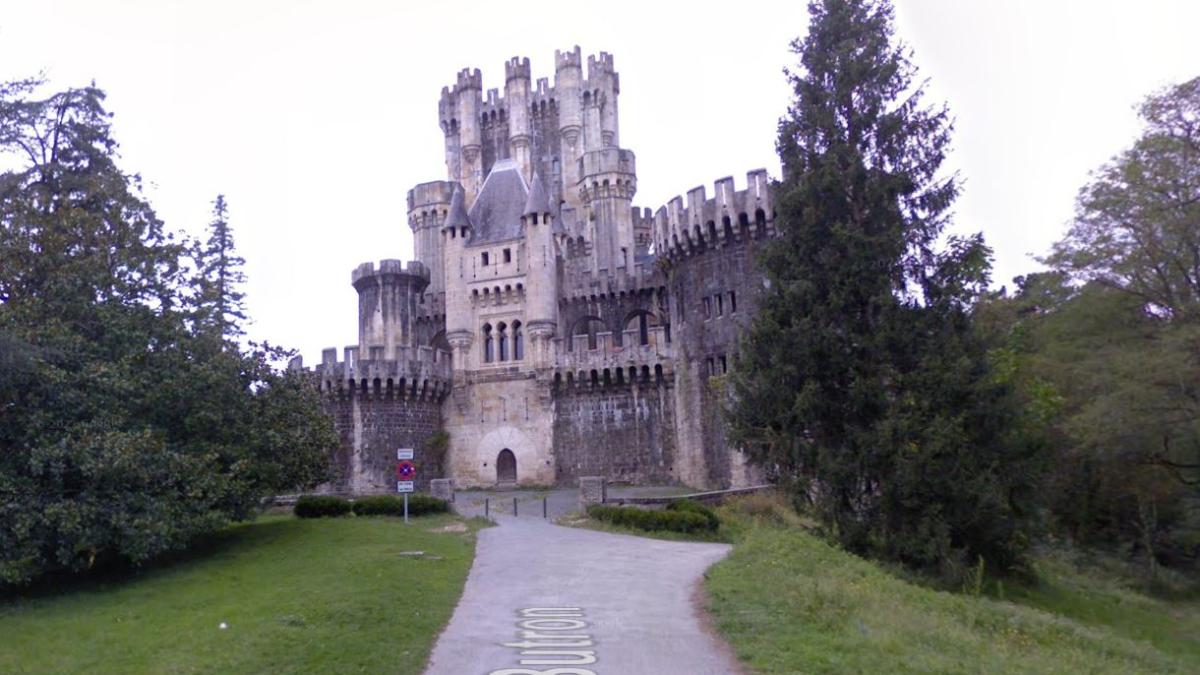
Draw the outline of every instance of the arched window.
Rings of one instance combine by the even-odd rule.
[[[521,322],[515,321],[512,326],[513,334],[513,360],[522,360],[524,356],[523,333]]]
[[[490,324],[484,324],[482,331],[484,338],[484,363],[492,363],[494,359],[494,345],[493,341],[492,328]]]
[[[659,326],[657,316],[652,313],[645,310],[635,310],[626,317],[624,329],[627,332],[635,330],[637,331],[635,339],[637,345],[649,345],[649,339],[650,329]]]
[[[588,349],[597,349],[597,332],[605,331],[605,325],[599,317],[593,316],[585,316],[577,320],[570,331],[571,338],[568,344],[568,350],[573,350],[574,342],[574,336],[588,335]]]
[[[508,360],[508,350],[507,327],[504,323],[497,324],[497,336],[499,357],[499,361],[504,361]]]

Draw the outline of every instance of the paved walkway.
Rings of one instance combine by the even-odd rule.
[[[497,516],[499,526],[480,531],[475,560],[462,597],[448,626],[437,642],[426,675],[717,675],[740,672],[733,658],[718,640],[705,632],[692,605],[704,570],[729,553],[728,545],[664,541],[557,526],[540,518]]]

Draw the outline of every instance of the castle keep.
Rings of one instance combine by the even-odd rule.
[[[773,212],[766,171],[751,171],[742,190],[729,177],[717,180],[711,196],[700,186],[654,210],[633,205],[638,181],[634,152],[620,146],[618,103],[621,83],[610,55],[589,56],[585,66],[579,48],[555,54],[555,78],[532,80],[529,59],[514,58],[506,64],[504,88],[484,91],[480,70],[463,70],[441,93],[437,111],[445,141],[446,179],[420,184],[408,191],[408,224],[415,238],[415,262],[388,260],[360,265],[350,277],[359,299],[358,343],[343,350],[326,349],[315,374],[341,437],[338,488],[360,493],[394,490],[396,448],[415,448],[422,481],[445,476],[460,486],[568,484],[590,474],[633,483],[681,483],[701,489],[746,485],[753,477],[740,452],[726,444],[720,409],[737,336],[754,310],[762,280],[753,267],[756,246],[773,234]]]

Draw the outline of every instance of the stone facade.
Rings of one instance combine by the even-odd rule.
[[[531,80],[529,60],[515,58],[506,63],[504,89],[483,90],[481,71],[465,69],[441,95],[437,109],[445,143],[447,179],[418,185],[408,192],[408,223],[414,235],[417,262],[362,264],[351,276],[359,297],[359,339],[338,362],[336,350],[326,350],[316,374],[344,443],[338,455],[339,487],[357,492],[389,490],[396,447],[415,447],[422,480],[445,477],[462,486],[573,484],[586,475],[627,483],[680,483],[703,489],[745,486],[757,478],[740,453],[727,444],[721,412],[737,337],[754,310],[762,279],[754,268],[756,248],[774,233],[772,204],[765,170],[749,172],[745,189],[737,190],[731,177],[716,181],[711,198],[701,186],[655,210],[632,205],[638,187],[635,155],[619,145],[619,77],[608,53],[583,59],[579,48],[556,54],[554,79]],[[434,450],[437,430],[450,436],[444,457]]]

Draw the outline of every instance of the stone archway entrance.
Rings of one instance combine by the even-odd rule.
[[[499,452],[496,462],[497,484],[503,486],[511,486],[516,484],[517,478],[517,474],[516,459],[514,454],[510,449],[506,448]]]

